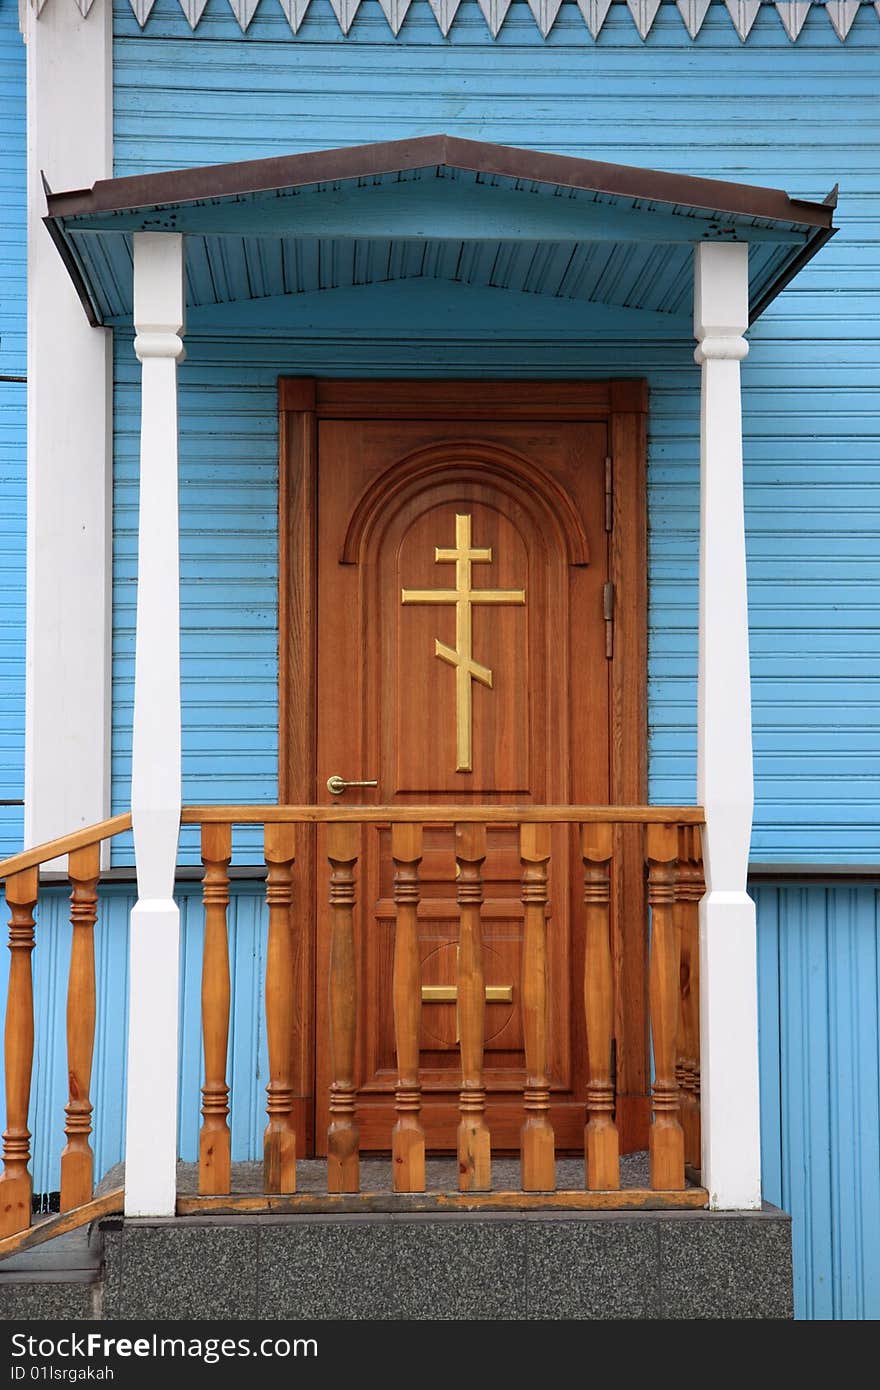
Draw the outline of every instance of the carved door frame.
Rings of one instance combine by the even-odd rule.
[[[642,378],[584,382],[379,380],[327,380],[287,377],[279,378],[279,797],[281,804],[310,804],[316,793],[316,511],[319,420],[324,419],[394,418],[607,421],[611,465],[609,573],[615,596],[613,649],[609,662],[610,754],[611,801],[619,805],[644,805],[647,797],[647,541],[646,450],[647,384]],[[623,1152],[647,1146],[649,1075],[645,910],[641,832],[638,826],[617,829],[612,893],[616,991],[615,1037],[626,1039],[617,1059],[618,1121]],[[306,900],[315,879],[313,836],[300,844],[295,883],[301,922],[310,924],[298,939],[293,1069],[296,1124],[312,1153],[314,1116],[314,916]]]

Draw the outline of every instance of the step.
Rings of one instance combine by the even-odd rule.
[[[0,1320],[51,1320],[90,1319],[95,1318],[102,1270],[102,1238],[96,1227],[92,1226],[66,1233],[0,1261]]]

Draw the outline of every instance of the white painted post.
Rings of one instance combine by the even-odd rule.
[[[131,916],[125,1211],[127,1216],[170,1215],[175,1212],[177,1137],[179,938],[179,912],[173,896],[181,804],[177,367],[184,354],[183,238],[180,234],[136,233],[133,238],[135,351],[142,365],[140,483],[137,615],[131,797],[139,898]]]
[[[749,350],[743,335],[748,325],[748,245],[704,243],[695,247],[695,360],[702,364],[698,726],[698,796],[707,813],[703,845],[707,892],[700,906],[702,1173],[712,1209],[756,1209],[761,1205],[755,907],[746,890],[754,795],[753,778],[743,486],[740,363]]]
[[[25,721],[24,836],[27,846],[45,842],[106,818],[110,812],[110,676],[111,430],[110,426],[112,331],[90,327],[70,278],[42,220],[46,210],[42,174],[54,189],[82,188],[112,175],[112,0],[96,0],[86,17],[74,3],[22,6],[22,26],[27,37],[28,277],[26,706]]]

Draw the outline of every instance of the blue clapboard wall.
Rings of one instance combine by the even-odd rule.
[[[25,617],[25,501],[26,486],[25,405],[25,382],[7,379],[26,375],[26,274],[25,49],[19,31],[16,5],[0,4],[0,801],[21,800],[23,789]],[[0,806],[0,857],[22,847],[22,808]]]
[[[126,0],[118,0],[115,56],[117,173],[124,174],[439,131],[699,174],[784,186],[794,194],[820,199],[839,178],[841,232],[756,326],[744,371],[746,471],[757,793],[753,857],[767,861],[876,861],[880,757],[876,613],[880,591],[880,477],[876,420],[880,407],[877,293],[880,108],[876,101],[880,25],[872,7],[863,5],[844,45],[817,5],[794,46],[771,5],[763,7],[746,45],[739,42],[724,6],[713,4],[696,42],[687,37],[675,5],[664,5],[643,44],[624,5],[614,5],[596,44],[573,5],[564,5],[548,39],[542,39],[524,0],[515,0],[495,41],[473,0],[465,0],[444,42],[425,0],[415,0],[395,41],[375,0],[365,0],[345,39],[326,0],[314,0],[295,39],[279,7],[262,3],[244,37],[225,0],[211,0],[194,35],[175,0],[158,0],[142,33]],[[422,316],[407,336],[385,339],[379,318],[362,332],[267,336],[252,311],[223,335],[190,338],[181,378],[183,577],[184,776],[187,800],[272,801],[276,795],[274,383],[278,373],[584,376],[644,372],[650,380],[650,763],[652,799],[685,802],[694,796],[698,378],[688,347],[663,339],[584,343],[570,335],[501,340],[484,314],[463,308],[455,331],[434,335]],[[120,334],[117,347],[116,618],[114,641],[114,805],[127,804],[131,718],[137,395],[130,341]]]
[[[762,1173],[765,1198],[791,1212],[797,1317],[813,1319],[880,1319],[880,1024],[880,957],[878,939],[880,896],[876,885],[819,884],[758,887],[759,950]]]

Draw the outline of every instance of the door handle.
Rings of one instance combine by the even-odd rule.
[[[374,787],[378,786],[378,780],[346,781],[340,776],[335,774],[329,777],[326,784],[328,791],[335,796],[341,795],[347,788],[354,787]]]

